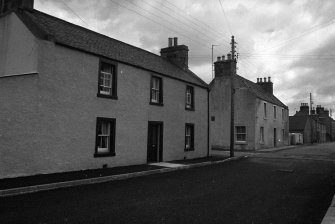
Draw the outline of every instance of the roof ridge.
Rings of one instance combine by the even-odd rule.
[[[255,88],[263,95],[265,95],[265,97],[263,98],[257,94],[258,93],[253,93],[256,97],[260,98],[266,101],[269,101],[279,106],[285,106],[283,107],[287,108],[287,106],[273,94],[271,94],[263,89],[263,88],[256,83],[243,77],[239,75],[235,75],[238,77],[243,81],[249,83],[249,85],[253,85],[251,86]],[[273,100],[270,99],[273,98],[276,99],[274,100],[279,102],[273,102]],[[269,99],[263,99],[269,97],[267,98],[271,98]]]
[[[72,29],[77,30],[81,32],[86,33],[91,36],[99,38],[104,41],[113,43],[113,42],[117,45],[122,46],[140,55],[142,54],[142,57],[148,58],[151,60],[156,61],[160,63],[164,63],[168,66],[171,66],[171,69],[182,72],[185,76],[189,76],[189,79],[194,79],[194,81],[189,81],[195,83],[200,82],[204,87],[208,88],[208,84],[189,69],[185,70],[172,63],[168,60],[159,55],[144,49],[132,45],[113,38],[103,34],[97,32],[76,24],[74,24],[65,20],[48,14],[35,9],[33,10],[23,10],[24,14],[26,14],[29,18],[32,16],[38,18],[54,21],[62,26],[69,27]],[[48,26],[41,24],[39,26],[42,30],[48,30]]]
[[[137,49],[153,55],[158,57],[162,57],[154,53],[144,49],[130,44],[119,40],[98,32],[84,27],[70,22],[65,20],[51,15],[41,11],[34,9],[33,12],[36,12],[52,18],[76,27],[84,30],[101,36],[105,38],[111,39],[118,42],[122,44],[124,44]],[[32,10],[28,10],[24,9],[24,11],[32,12],[30,11]]]

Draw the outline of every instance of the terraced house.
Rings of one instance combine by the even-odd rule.
[[[188,69],[188,46],[178,44],[177,38],[169,39],[169,46],[162,49],[160,56],[67,22],[33,9],[34,0],[2,0],[0,22],[0,150],[0,178],[89,169],[193,158],[206,156],[208,152],[208,85]]]
[[[266,78],[257,78],[257,84],[238,75],[234,75],[234,105],[235,110],[234,117],[234,142],[236,150],[255,150],[289,145],[289,125],[288,107],[273,95],[273,84],[270,77]],[[236,68],[236,62],[231,55],[227,55],[227,59],[219,57],[215,64],[215,78],[210,84],[210,118],[211,116],[210,127],[211,145],[212,153],[222,150],[230,150],[230,144],[231,99],[231,88],[232,80],[231,76]]]

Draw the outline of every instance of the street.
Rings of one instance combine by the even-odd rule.
[[[119,181],[49,191],[4,198],[0,198],[0,223],[230,223],[268,223],[277,224],[292,223],[321,223],[335,192],[335,142],[309,146],[305,146],[269,153],[255,153],[248,158],[220,164],[135,178]]]

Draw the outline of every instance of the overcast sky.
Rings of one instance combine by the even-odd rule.
[[[314,106],[320,105],[333,110],[335,116],[335,16],[335,1],[330,0],[203,0],[58,0],[35,0],[35,8],[39,10],[130,44],[158,54],[161,48],[167,47],[169,37],[178,37],[178,43],[187,45],[189,49],[189,68],[208,83],[212,80],[211,55],[211,44],[220,45],[214,47],[214,59],[230,52],[230,38],[234,34],[239,55],[238,64],[238,74],[256,83],[257,78],[271,76],[274,86],[274,94],[285,104],[289,106],[291,116],[303,102],[309,103],[309,93],[313,94]]]

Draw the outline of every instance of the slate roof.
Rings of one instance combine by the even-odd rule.
[[[39,38],[53,41],[58,44],[108,58],[151,71],[167,76],[194,84],[204,88],[208,88],[207,84],[192,72],[189,70],[186,71],[178,67],[167,60],[157,55],[109,37],[70,23],[60,19],[41,12],[37,10],[20,10],[16,12],[19,17],[31,31],[33,34]]]
[[[292,131],[303,131],[305,128],[308,117],[306,116],[290,116],[289,119],[289,130]]]
[[[262,99],[263,100],[274,104],[281,107],[288,109],[289,108],[276,97],[274,95],[267,92],[259,85],[258,84],[251,81],[242,77],[243,76],[236,75],[235,84],[235,88],[247,88],[249,92],[258,98]],[[214,80],[212,80],[212,81],[209,85],[210,89],[212,85]]]
[[[284,104],[277,98],[274,95],[267,92],[259,85],[258,84],[253,82],[238,75],[236,75],[236,86],[241,88],[245,87],[246,88],[253,94],[258,98],[262,99],[263,100],[274,104],[285,108],[289,108]]]

